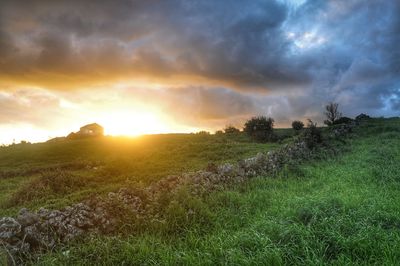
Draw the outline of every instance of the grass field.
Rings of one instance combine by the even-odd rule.
[[[224,136],[189,134],[169,134],[165,135],[152,135],[134,138],[121,138],[111,137],[33,144],[14,145],[0,148],[0,215],[15,214],[23,205],[33,209],[42,206],[51,208],[60,207],[80,200],[88,195],[102,193],[114,190],[127,181],[138,181],[147,184],[169,175],[202,169],[209,163],[236,162],[237,160],[253,156],[259,152],[277,148],[279,144],[264,144],[254,143],[245,136],[241,135]]]
[[[183,198],[202,209],[199,219],[181,221],[179,212],[172,212],[167,226],[146,228],[111,236],[93,236],[70,244],[32,261],[35,265],[236,265],[322,265],[326,264],[341,265],[398,265],[400,261],[400,162],[400,118],[387,119],[373,119],[357,128],[353,135],[337,148],[342,151],[336,156],[319,155],[320,159],[311,160],[295,168],[283,171],[278,177],[261,176],[226,190],[212,193],[202,198]],[[165,174],[203,167],[210,160],[218,162],[233,160],[273,148],[278,145],[252,143],[241,137],[235,140],[219,139],[214,136],[167,136],[163,139],[147,139],[140,144],[133,141],[131,146],[123,145],[120,152],[114,152],[115,143],[111,146],[99,143],[80,143],[70,144],[34,145],[26,149],[38,149],[44,157],[53,153],[56,158],[54,164],[69,163],[77,157],[76,151],[82,149],[85,162],[100,161],[98,170],[78,169],[71,171],[90,179],[89,188],[85,186],[78,191],[64,194],[52,193],[51,199],[44,195],[33,206],[44,203],[51,204],[60,200],[63,204],[66,198],[74,199],[83,194],[99,189],[110,190],[129,176],[147,179],[151,176],[158,178]],[[48,162],[42,157],[32,160],[27,157],[23,147],[16,147],[0,154],[3,171],[11,171],[13,163],[21,169],[23,164],[12,159],[18,158],[34,167],[46,167]],[[28,177],[21,175],[2,179],[0,184],[2,204],[9,204],[13,195],[35,178],[37,174],[33,174]],[[107,173],[113,173],[107,166],[119,165],[112,158],[118,155],[133,159],[116,178],[109,177],[112,184],[107,184]],[[148,153],[148,160],[158,167],[149,166],[138,158]],[[2,210],[3,214],[14,211],[15,205]],[[31,201],[27,199],[17,205],[29,205]],[[59,155],[59,151],[68,148],[68,154]],[[137,165],[142,165],[143,175],[139,169]],[[88,174],[103,171],[101,175]],[[99,175],[101,181],[91,178]],[[90,157],[94,149],[96,156]],[[160,158],[167,161],[157,163]]]

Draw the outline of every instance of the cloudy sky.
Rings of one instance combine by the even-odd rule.
[[[323,105],[330,101],[338,102],[345,116],[354,116],[362,112],[377,116],[399,116],[400,105],[400,2],[396,0],[261,0],[244,1],[224,0],[150,0],[146,1],[126,0],[59,0],[0,0],[0,144],[20,140],[41,141],[75,131],[84,123],[98,122],[104,126],[108,135],[171,132],[189,132],[203,129],[212,131],[230,124],[240,126],[246,118],[256,115],[273,116],[277,126],[287,126],[293,120],[310,118],[321,123]]]

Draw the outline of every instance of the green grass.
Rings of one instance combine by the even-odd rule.
[[[186,134],[168,134],[166,135],[152,135],[134,138],[121,138],[111,137],[34,144],[16,145],[0,148],[0,216],[14,214],[23,206],[35,209],[41,206],[52,208],[59,208],[68,204],[81,200],[89,195],[108,192],[119,188],[127,181],[137,181],[147,184],[169,175],[202,169],[210,162],[218,164],[225,162],[232,162],[255,155],[260,151],[264,152],[279,146],[279,144],[260,144],[252,142],[244,135],[225,136]]]
[[[94,236],[89,239],[66,246],[63,250],[47,254],[35,263],[39,265],[63,265],[67,264],[82,265],[94,264],[103,265],[160,265],[279,265],[283,264],[302,265],[321,265],[325,264],[344,265],[397,265],[400,261],[400,169],[398,165],[400,158],[400,123],[398,119],[390,120],[374,120],[358,129],[355,136],[346,143],[347,150],[337,157],[322,161],[314,161],[300,166],[296,171],[286,172],[279,178],[259,177],[230,190],[213,193],[202,200],[205,208],[212,219],[207,223],[198,222],[189,222],[177,231],[149,230],[134,234],[111,237],[103,236]]]
[[[339,147],[342,151],[335,157],[319,154],[325,160],[314,160],[284,171],[277,177],[261,176],[226,190],[212,193],[202,198],[188,196],[183,190],[181,195],[177,195],[175,204],[170,205],[166,213],[170,215],[165,224],[123,232],[119,235],[107,236],[94,235],[67,245],[58,250],[48,252],[31,262],[36,265],[398,265],[400,261],[400,193],[400,119],[374,119],[360,126],[351,138]],[[182,206],[193,209],[195,214],[194,218],[188,219]],[[248,143],[238,143],[232,145],[246,145],[251,153],[257,150]]]

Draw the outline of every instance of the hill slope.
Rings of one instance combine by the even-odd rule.
[[[261,176],[227,190],[211,193],[204,198],[195,198],[189,203],[203,211],[198,219],[188,220],[180,211],[180,202],[176,202],[176,206],[171,207],[168,228],[161,227],[144,228],[114,237],[97,235],[79,242],[75,242],[54,253],[48,253],[31,263],[41,265],[86,265],[90,264],[107,265],[139,264],[200,265],[226,264],[230,265],[245,264],[261,265],[300,264],[306,265],[325,264],[382,264],[391,265],[400,263],[400,168],[398,164],[400,157],[400,119],[373,119],[357,128],[354,134],[342,144],[338,146],[341,150],[337,156],[328,156],[321,153],[318,159],[283,171],[275,178]]]
[[[141,182],[147,184],[169,175],[202,169],[212,162],[218,164],[225,162],[234,161],[252,156],[258,152],[276,148],[279,144],[260,144],[252,142],[246,137],[241,135],[223,136],[187,134],[169,134],[167,135],[152,135],[135,138],[123,138],[111,137],[54,142],[56,143],[21,144],[5,147],[0,147],[0,216],[14,214],[22,207],[27,207],[34,209],[42,206],[52,208],[59,208],[93,194],[103,194],[121,187],[127,180],[131,182]]]

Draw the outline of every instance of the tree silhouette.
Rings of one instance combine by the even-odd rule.
[[[244,132],[245,132],[251,137],[256,140],[260,141],[264,141],[271,140],[273,137],[273,133],[274,119],[265,117],[266,116],[261,116],[257,117],[254,117],[249,120],[245,123]]]
[[[298,121],[296,120],[292,122],[292,128],[296,131],[300,131],[302,128],[303,130],[304,124],[302,121]]]
[[[224,130],[225,134],[236,134],[240,133],[240,130],[233,126],[231,125],[227,125],[229,126],[226,126]]]
[[[325,107],[325,111],[324,113],[327,119],[323,123],[329,126],[333,125],[337,119],[341,118],[342,114],[338,109],[339,104],[337,103],[329,102]]]

